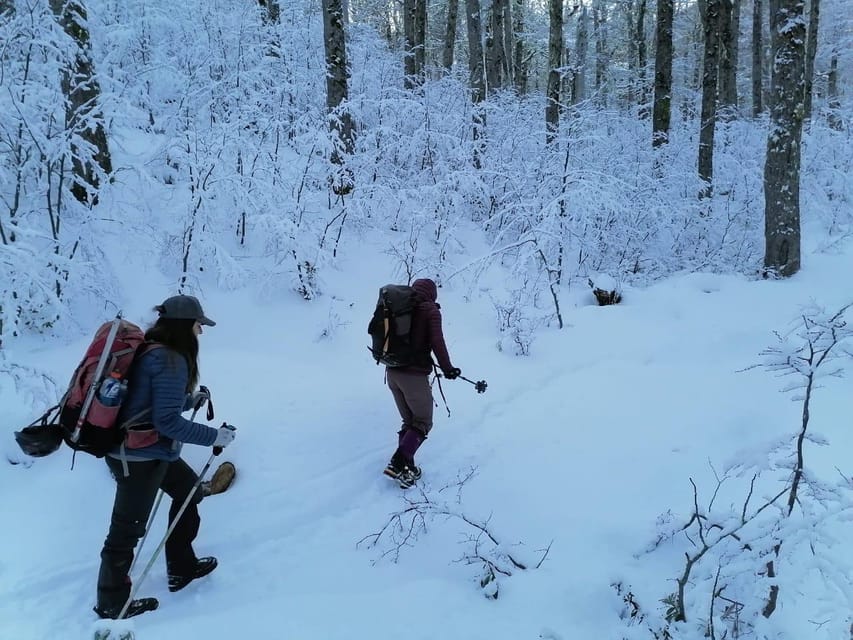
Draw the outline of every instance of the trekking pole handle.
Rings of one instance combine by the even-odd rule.
[[[216,456],[220,455],[223,451],[223,447],[215,446],[213,449],[213,455]],[[223,423],[221,428],[225,428],[232,431],[236,431],[235,427],[224,422]]]

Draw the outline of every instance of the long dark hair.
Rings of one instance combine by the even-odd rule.
[[[175,319],[159,318],[156,322],[145,334],[145,341],[161,344],[183,356],[186,360],[189,371],[186,393],[192,392],[198,383],[199,377],[198,357],[199,347],[198,339],[193,330],[194,325],[196,321],[191,319]]]

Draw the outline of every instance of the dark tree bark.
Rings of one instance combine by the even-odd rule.
[[[348,100],[348,88],[349,70],[347,60],[345,33],[341,0],[321,0],[324,20],[324,42],[325,48],[327,107],[330,118],[330,130],[337,139],[338,143],[332,153],[331,159],[333,163],[344,167],[345,160],[341,153],[348,155],[352,154],[354,149],[354,129],[349,111],[340,107]],[[350,172],[344,171],[331,181],[333,190],[339,194],[348,193],[352,188],[352,176]]]
[[[524,4],[525,0],[515,0],[515,9],[513,13],[514,63],[514,79],[516,88],[519,94],[525,94],[527,90],[528,75],[527,62],[523,37],[525,25],[524,18]]]
[[[593,4],[593,21],[594,33],[596,41],[595,50],[596,55],[595,74],[595,90],[601,104],[607,106],[607,93],[606,72],[608,63],[606,21],[606,6],[602,0],[595,0]]]
[[[656,30],[655,79],[653,113],[653,146],[658,146],[668,142],[671,119],[671,105],[673,58],[673,21],[674,7],[673,0],[658,0],[658,10]]]
[[[501,0],[492,0],[488,26],[485,41],[486,76],[489,90],[496,90],[503,86],[506,53],[504,49],[504,13]]]
[[[415,5],[414,19],[415,57],[416,76],[418,85],[422,85],[425,79],[425,73],[426,49],[425,42],[427,23],[427,0],[416,0]]]
[[[713,187],[713,158],[717,100],[719,61],[719,31],[720,5],[723,0],[707,0],[699,5],[702,15],[705,41],[703,63],[702,88],[702,99],[698,161],[698,172],[705,185],[700,193],[700,197],[710,197]]]
[[[763,53],[764,49],[763,42],[763,0],[753,0],[752,33],[752,68],[751,75],[752,97],[752,113],[753,117],[758,117],[763,110]]]
[[[818,32],[820,13],[820,0],[811,0],[809,17],[808,32],[805,54],[804,85],[804,121],[807,123],[811,119],[813,96],[814,73],[815,61],[818,39]]]
[[[509,88],[515,81],[514,59],[513,55],[514,47],[514,33],[510,0],[499,0],[502,6],[503,18],[503,56],[505,85]]]
[[[842,121],[840,115],[840,110],[841,106],[838,91],[838,52],[833,50],[830,61],[830,67],[828,75],[828,106],[829,110],[828,123],[831,128],[840,131],[842,128]]]
[[[647,59],[647,49],[645,35],[646,0],[639,0],[635,37],[635,41],[637,52],[638,75],[639,81],[638,101],[641,105],[645,105],[647,97],[646,77]],[[647,118],[647,112],[642,116]]]
[[[736,63],[736,41],[737,35],[735,31],[734,17],[734,6],[738,0],[719,0],[718,56],[719,62],[719,85],[718,92],[719,100],[718,111],[726,120],[735,117],[737,106]]]
[[[404,65],[405,77],[404,84],[407,89],[413,89],[422,85],[424,81],[425,57],[425,41],[427,14],[426,9],[427,0],[403,0],[403,14],[405,49]]]
[[[572,68],[572,87],[571,104],[575,105],[586,98],[586,70],[589,40],[588,19],[588,12],[586,7],[583,7],[578,18],[576,34],[576,42],[575,63]]]
[[[458,18],[458,12],[459,0],[448,0],[446,22],[445,40],[443,49],[442,62],[444,68],[448,71],[453,67]]]
[[[278,24],[280,21],[280,7],[279,0],[259,0],[259,5],[264,9],[263,16],[264,22],[271,24]]]
[[[806,30],[802,0],[769,0],[771,44],[775,54],[771,79],[771,125],[768,133],[767,150],[764,176],[765,212],[765,268],[776,275],[788,277],[800,269],[800,157],[803,115],[803,88]]]
[[[545,116],[546,128],[546,142],[550,144],[556,140],[559,129],[560,95],[562,57],[563,47],[563,0],[549,0],[549,45],[548,66],[549,70],[547,83]]]
[[[469,56],[469,79],[472,103],[473,137],[474,144],[473,163],[476,169],[481,168],[480,140],[485,133],[485,115],[481,106],[486,94],[483,54],[480,0],[465,0]]]
[[[78,202],[96,204],[100,181],[98,169],[108,175],[112,172],[111,157],[99,104],[101,92],[90,54],[90,45],[86,9],[79,0],[50,0],[50,5],[65,33],[73,39],[77,47],[71,66],[63,69],[61,83],[66,99],[66,128],[74,133],[71,140],[72,185],[71,192]],[[96,150],[93,156],[83,155],[83,151],[75,141],[78,137]]]

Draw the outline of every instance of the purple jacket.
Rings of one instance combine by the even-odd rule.
[[[449,356],[442,330],[442,318],[439,306],[436,302],[437,296],[437,286],[431,279],[418,279],[413,282],[412,287],[415,291],[419,299],[412,316],[411,339],[415,352],[424,354],[424,365],[419,364],[398,368],[397,371],[427,375],[432,372],[430,352],[434,354],[441,369],[447,371],[454,368]],[[428,359],[430,364],[425,363]]]

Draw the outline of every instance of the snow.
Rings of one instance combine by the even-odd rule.
[[[261,301],[246,291],[206,291],[202,297],[207,314],[219,323],[202,335],[202,381],[213,391],[217,417],[238,426],[238,438],[221,456],[238,465],[238,480],[229,492],[204,500],[197,552],[220,558],[217,571],[177,594],[167,593],[163,561],[157,563],[139,595],[160,597],[161,609],[134,620],[137,638],[362,638],[380,635],[425,638],[617,637],[621,631],[613,582],[628,584],[654,608],[681,570],[676,553],[645,554],[661,513],[688,514],[692,503],[690,476],[710,496],[714,467],[764,465],[766,445],[798,431],[801,407],[780,393],[781,381],[757,367],[760,355],[813,298],[832,310],[849,301],[835,274],[853,272],[853,252],[809,255],[802,272],[788,281],[761,281],[700,273],[675,276],[648,288],[630,290],[620,306],[597,307],[588,289],[576,291],[566,329],[545,331],[524,359],[497,352],[486,303],[447,286],[440,291],[450,355],[466,376],[489,381],[482,396],[464,381],[443,382],[450,418],[437,393],[436,427],[417,458],[424,468],[423,491],[431,500],[447,502],[471,519],[487,523],[502,547],[533,565],[550,544],[543,566],[500,578],[498,600],[487,599],[479,589],[477,568],[459,562],[471,531],[460,519],[437,517],[395,563],[382,555],[390,547],[356,545],[421,494],[405,493],[380,474],[394,447],[398,418],[381,372],[366,353],[366,327],[377,286],[393,278],[381,253],[355,246],[327,282],[327,299],[310,306],[294,297]],[[0,532],[0,638],[90,638],[99,550],[109,522],[113,484],[102,461],[80,454],[71,472],[71,452],[65,448],[31,465],[0,465],[0,498],[5,523]],[[809,463],[824,473],[844,464],[849,444],[850,378],[826,380],[813,399],[813,429],[834,446]],[[84,334],[67,341],[30,339],[15,347],[12,357],[64,381],[88,340]],[[151,307],[169,294],[166,277],[136,278],[145,263],[137,258],[119,265],[128,294],[126,316],[144,323],[152,319]],[[11,434],[38,411],[5,385],[0,401],[5,421],[4,450],[19,460]],[[210,452],[187,445],[185,459],[200,469]],[[166,526],[162,512],[142,556],[145,561]],[[456,505],[456,490],[438,491],[473,470]],[[807,622],[784,617],[804,634],[816,632]],[[332,316],[336,325],[329,338],[319,338]]]

